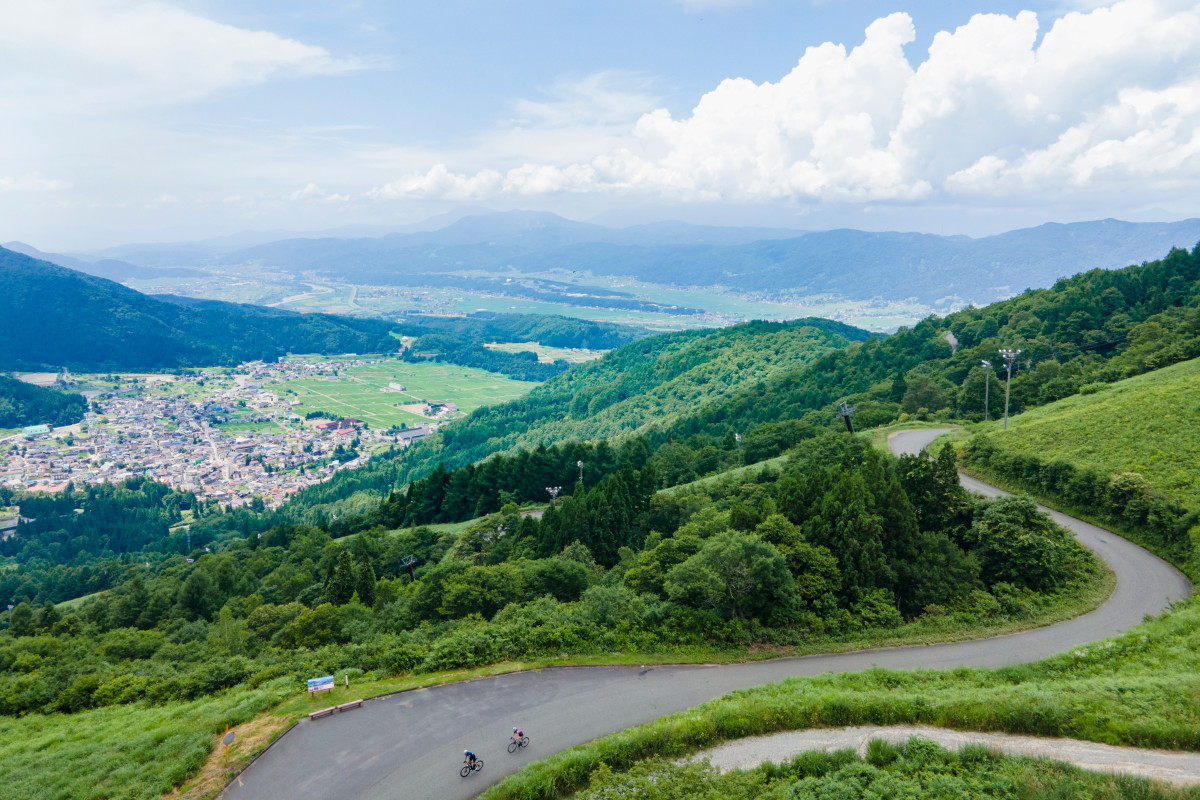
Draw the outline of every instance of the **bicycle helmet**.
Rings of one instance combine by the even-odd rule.
[[[518,728],[517,727],[513,727],[512,729],[514,732],[518,730]]]
[[[467,754],[471,751],[467,750],[463,750],[465,756]]]

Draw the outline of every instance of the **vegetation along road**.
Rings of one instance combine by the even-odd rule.
[[[1038,659],[1123,631],[1189,594],[1191,584],[1169,564],[1110,532],[1052,511],[1053,518],[1110,565],[1117,577],[1117,590],[1103,606],[1084,616],[1041,629],[975,641],[881,649],[719,666],[595,667],[560,668],[506,675],[397,694],[369,701],[361,709],[298,724],[237,778],[223,796],[229,800],[272,797],[307,798],[402,798],[409,800],[468,798],[533,759],[688,708],[737,689],[783,680],[791,676],[863,670],[872,666],[899,669],[1010,665]],[[901,432],[892,439],[891,449],[898,454],[919,452],[943,430]],[[470,749],[486,761],[486,768],[464,780],[458,776],[462,750]],[[533,746],[510,756],[505,749],[511,726],[521,726],[531,737]],[[993,495],[1000,490],[963,476],[967,489]]]

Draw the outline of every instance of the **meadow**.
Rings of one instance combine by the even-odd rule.
[[[1105,386],[1097,386],[1094,393],[1075,395],[1010,418],[1008,431],[1001,430],[1001,422],[978,427],[979,432],[989,432],[996,447],[1008,453],[1036,455],[1046,462],[1062,460],[1109,475],[1128,472],[1141,473],[1159,492],[1189,508],[1200,508],[1200,479],[1196,466],[1200,460],[1200,359],[1194,359]]]
[[[362,419],[373,427],[382,428],[403,423],[410,426],[427,420],[426,416],[406,410],[402,406],[432,402],[454,402],[464,415],[481,406],[500,403],[519,398],[539,384],[533,382],[519,381],[482,370],[445,363],[426,362],[416,363],[391,360],[340,370],[336,380],[306,378],[289,381],[284,387],[304,403],[295,410],[302,415],[317,410],[337,415]],[[406,392],[382,391],[391,382],[405,386]]]
[[[484,344],[486,348],[504,352],[532,352],[536,354],[540,362],[549,363],[562,359],[572,363],[582,363],[601,358],[608,350],[593,350],[578,348],[568,348],[544,346],[536,342],[514,342],[512,343],[500,343]]]

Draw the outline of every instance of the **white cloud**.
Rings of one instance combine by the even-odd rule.
[[[852,49],[829,43],[808,49],[789,73],[774,83],[729,78],[701,98],[688,117],[677,117],[662,109],[645,112],[606,147],[575,158],[522,158],[513,166],[458,172],[443,163],[373,190],[371,196],[384,199],[412,196],[486,200],[500,196],[598,192],[637,194],[679,201],[839,203],[900,202],[983,194],[1036,201],[1048,195],[1084,192],[1171,192],[1200,182],[1200,6],[1193,0],[1124,0],[1108,7],[1070,12],[1053,23],[1040,41],[1037,15],[976,15],[956,30],[937,33],[924,60],[914,68],[902,51],[916,36],[908,14],[896,13],[870,24],[862,43]],[[616,120],[646,98],[635,97],[624,107],[582,90],[556,105],[523,104],[536,129],[559,130],[564,118]]]
[[[356,63],[335,59],[324,48],[301,43],[269,32],[246,30],[222,24],[160,2],[140,0],[41,0],[0,4],[0,102],[12,105],[34,102],[37,107],[56,107],[73,112],[97,112],[171,104],[192,100],[229,87],[260,82],[272,77],[338,73],[356,68]]]
[[[52,180],[44,179],[38,174],[13,177],[0,175],[0,192],[25,192],[32,191],[37,192],[56,191],[66,188],[68,184],[61,180]]]

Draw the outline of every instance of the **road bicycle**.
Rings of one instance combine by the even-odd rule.
[[[529,736],[523,736],[519,741],[510,741],[508,748],[508,753],[514,753],[519,748],[527,747],[529,744]]]
[[[463,765],[460,771],[460,776],[464,778],[468,776],[473,771],[478,771],[482,769],[484,763],[482,759],[476,759],[473,765]]]

